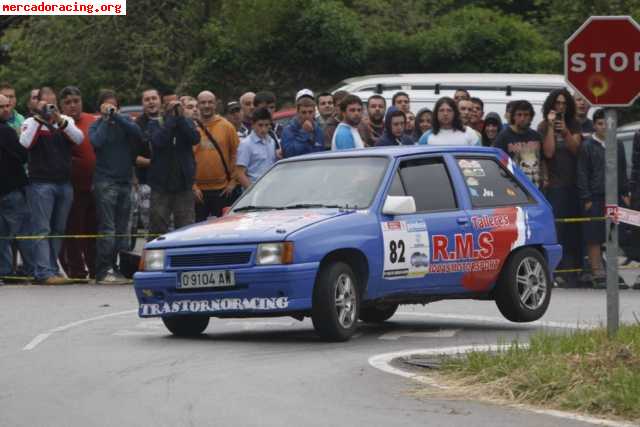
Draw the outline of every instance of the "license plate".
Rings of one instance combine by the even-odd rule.
[[[234,272],[229,270],[209,270],[205,271],[183,272],[180,276],[180,280],[178,284],[178,288],[183,289],[210,288],[235,286],[235,279]]]

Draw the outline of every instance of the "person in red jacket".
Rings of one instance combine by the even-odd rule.
[[[81,92],[77,87],[67,86],[60,92],[60,105],[62,113],[73,118],[77,127],[82,131],[84,138],[81,144],[72,147],[72,158],[71,181],[74,191],[73,202],[67,222],[66,235],[97,234],[95,197],[93,191],[93,176],[95,168],[96,158],[94,150],[89,140],[89,128],[96,119],[93,115],[83,112],[83,105]],[[60,258],[61,263],[65,271],[70,278],[86,278],[88,273],[90,278],[95,278],[95,258],[96,244],[94,239],[68,239],[63,242]]]

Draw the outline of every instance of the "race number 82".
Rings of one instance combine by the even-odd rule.
[[[405,244],[403,240],[397,240],[397,243],[394,239],[389,242],[389,248],[390,252],[389,257],[390,262],[394,264],[398,262],[403,263],[405,262],[405,255],[404,257],[405,249]]]

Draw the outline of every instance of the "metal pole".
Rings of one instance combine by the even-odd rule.
[[[618,260],[618,239],[617,226],[609,216],[606,220],[606,266],[607,296],[607,329],[609,337],[615,336],[618,330],[619,322]],[[616,140],[617,123],[617,114],[616,110],[612,108],[608,108],[605,113],[605,117],[607,125],[605,157],[605,181],[606,205],[613,206],[618,206],[617,139]]]

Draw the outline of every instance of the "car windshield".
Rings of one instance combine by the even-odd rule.
[[[232,212],[279,209],[295,209],[321,207],[364,209],[369,207],[375,196],[388,165],[388,159],[381,157],[353,157],[349,158],[329,158],[289,162],[278,164],[263,177],[246,193],[242,197],[234,207]]]

